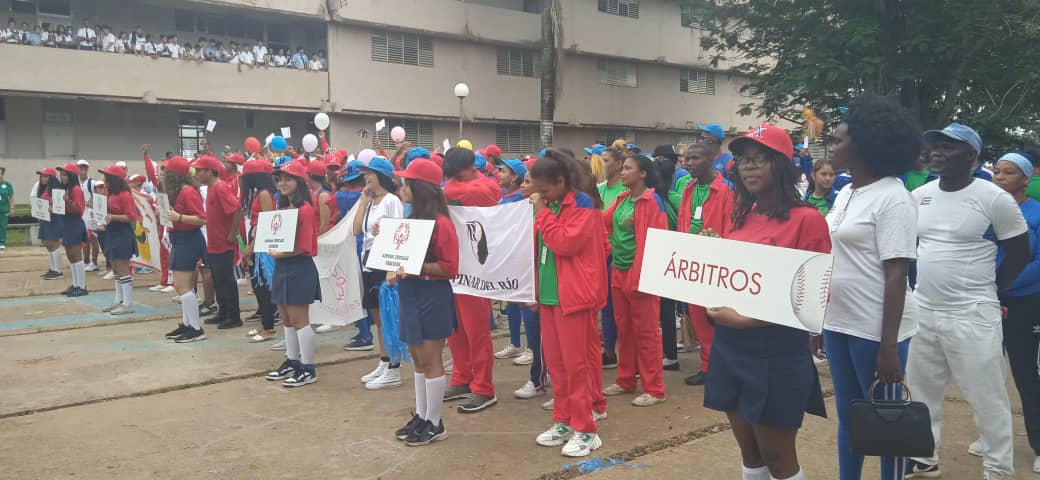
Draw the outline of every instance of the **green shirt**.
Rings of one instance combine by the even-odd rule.
[[[701,209],[708,198],[710,191],[711,184],[699,184],[694,187],[693,194],[691,200],[691,225],[689,233],[694,234],[700,233],[703,228],[703,213]]]
[[[685,175],[678,180],[674,188],[668,192],[668,197],[666,203],[666,214],[668,218],[669,229],[674,231],[677,230],[677,216],[680,205],[682,201],[682,196],[686,186],[693,178],[689,175]]]
[[[613,186],[609,186],[607,182],[600,183],[597,186],[599,194],[603,202],[603,210],[605,211],[613,206],[620,194],[626,190],[626,187],[619,181]]]
[[[635,257],[636,244],[634,228],[634,219],[635,201],[630,196],[618,204],[613,216],[613,230],[609,240],[611,245],[613,266],[619,270],[626,271],[631,268]]]
[[[9,213],[11,209],[11,204],[14,193],[13,185],[8,181],[4,180],[0,182],[0,213]]]
[[[904,183],[908,191],[912,191],[926,183],[930,172],[926,170],[924,171],[908,171],[906,174],[906,178]]]
[[[825,216],[829,213],[830,208],[827,202],[827,198],[816,198],[815,195],[808,195],[807,202],[811,205],[817,208],[820,213]]]
[[[1035,200],[1040,201],[1040,177],[1034,176],[1029,183],[1027,188],[1026,193],[1028,197]]]
[[[539,282],[538,287],[538,300],[541,305],[560,306],[558,284],[558,278],[555,261],[555,257],[553,252],[545,246],[541,233],[538,233],[538,278]],[[561,208],[561,204],[557,202],[549,203],[548,207],[554,214],[558,214]]]

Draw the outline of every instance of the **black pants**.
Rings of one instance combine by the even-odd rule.
[[[677,360],[678,357],[676,337],[677,334],[675,301],[662,297],[660,299],[661,304],[660,311],[660,326],[662,333],[663,350],[665,359],[673,360]]]
[[[1021,399],[1024,421],[1030,445],[1036,455],[1040,455],[1040,373],[1038,373],[1038,350],[1040,346],[1040,334],[1037,330],[1040,325],[1040,294],[1035,294],[1030,296],[1004,299],[1003,304],[1007,307],[1008,313],[1007,317],[1003,322],[1004,345],[1008,356],[1012,374]]]
[[[211,272],[216,299],[219,309],[217,316],[219,320],[236,321],[241,320],[238,287],[234,273],[234,251],[229,251],[218,254],[208,254],[207,259]]]
[[[274,328],[274,312],[275,308],[271,300],[271,291],[264,283],[265,279],[262,276],[262,272],[251,275],[251,282],[258,306],[258,312],[261,317],[262,328],[269,331]],[[261,270],[256,267],[255,271]]]

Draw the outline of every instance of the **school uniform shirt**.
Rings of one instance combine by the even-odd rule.
[[[182,46],[177,44],[171,43],[167,45],[167,50],[171,58],[176,59],[180,58],[182,50]]]
[[[597,184],[597,189],[603,203],[603,211],[613,206],[620,194],[628,189],[619,181],[614,185],[608,185],[608,182],[604,182]]]
[[[848,187],[839,193],[827,220],[831,238],[833,259],[830,300],[826,310],[824,329],[874,341],[881,341],[885,282],[883,261],[895,259],[916,259],[917,232],[917,211],[910,194],[896,177],[886,177],[859,188]],[[917,332],[916,302],[908,285],[905,289],[905,303],[897,341],[908,339]]]
[[[116,47],[117,39],[113,34],[110,33],[103,36],[101,40],[102,50],[106,52],[113,53],[116,51]]]
[[[623,192],[616,203],[604,213],[606,232],[611,248],[612,266],[621,271],[632,271],[627,277],[628,285],[620,286],[629,291],[634,291],[638,288],[647,233],[650,228],[667,229],[667,219],[664,202],[652,189],[647,189],[637,198],[633,198],[630,191]],[[631,225],[626,225],[629,219],[633,220]]]
[[[918,252],[916,297],[918,304],[932,310],[959,310],[978,303],[998,303],[996,283],[995,259],[998,247],[995,240],[1006,240],[1025,233],[1028,228],[1021,210],[1011,195],[992,183],[975,179],[967,187],[955,192],[944,192],[939,187],[939,182],[929,182],[911,193],[918,209],[917,220],[919,241]]]
[[[263,61],[266,57],[268,52],[266,47],[257,45],[253,47],[253,54],[256,59],[258,64],[264,63]]]
[[[128,191],[124,191],[117,194],[109,194],[107,197],[108,215],[127,215],[131,221],[139,221],[141,218],[133,198],[132,193]]]
[[[208,218],[204,207],[203,198],[200,192],[191,186],[185,185],[178,194],[172,207],[174,211],[186,216],[192,216],[204,219]],[[201,226],[179,221],[173,221],[173,231],[187,231],[200,229]]]
[[[466,181],[455,179],[449,180],[444,186],[444,194],[449,205],[487,207],[498,205],[502,194],[500,186],[495,180],[477,173],[476,177]]]
[[[220,254],[237,249],[237,241],[227,239],[230,232],[237,231],[237,225],[232,225],[233,218],[239,209],[239,201],[227,182],[220,181],[208,190],[205,200],[208,232],[207,239],[207,252],[213,254]]]
[[[156,45],[151,42],[146,42],[143,47],[143,52],[147,55],[155,55],[157,51]]]
[[[80,28],[77,32],[77,38],[80,42],[80,46],[87,47],[93,47],[96,42],[97,37],[96,33],[93,29],[84,27],[85,28]]]
[[[295,238],[294,252],[313,257],[317,255],[317,249],[318,225],[316,213],[317,209],[309,203],[304,202],[299,208]]]
[[[274,56],[274,64],[279,67],[283,67],[287,65],[288,61],[287,62],[287,57],[283,55],[278,55]]]
[[[83,190],[77,185],[66,192],[66,196],[69,200],[69,205],[66,209],[66,215],[70,215],[81,216],[85,209],[85,198]]]
[[[1028,227],[1031,249],[1031,259],[1010,289],[1001,294],[1001,298],[1015,298],[1028,296],[1040,293],[1040,202],[1032,199],[1028,199],[1019,205]],[[1006,256],[1004,248],[999,248],[996,259],[998,268]]]
[[[448,216],[438,215],[435,220],[434,229],[424,263],[435,263],[449,275],[439,276],[430,275],[423,277],[428,280],[449,280],[457,276],[459,267],[459,240],[453,223]]]

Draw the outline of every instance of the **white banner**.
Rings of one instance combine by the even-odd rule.
[[[472,207],[450,206],[449,210],[459,238],[460,254],[459,274],[452,282],[453,292],[498,300],[522,303],[535,303],[533,212],[531,204],[527,200],[490,207]]]
[[[156,271],[161,271],[160,246],[158,231],[160,227],[157,219],[155,210],[152,206],[151,197],[143,193],[133,192],[135,205],[141,217],[140,221],[134,223],[134,234],[138,250],[138,255],[130,259],[132,264],[146,267]]]
[[[383,217],[379,222],[379,234],[375,238],[365,267],[369,269],[388,271],[396,271],[402,266],[407,274],[420,275],[435,224],[435,220],[401,219]]]
[[[282,209],[262,212],[258,216],[256,234],[254,246],[255,251],[267,253],[270,249],[279,252],[292,252],[295,248],[296,229],[298,221],[298,209]]]
[[[829,296],[829,287],[832,263],[832,255],[655,229],[649,229],[647,237],[639,287],[640,291],[707,307],[732,307],[740,314],[760,320],[816,333],[822,330],[824,315]]]
[[[329,324],[343,326],[362,319],[368,314],[362,306],[362,287],[360,263],[358,258],[356,237],[353,233],[353,222],[359,206],[357,202],[352,210],[331,229],[318,238],[318,255],[313,258],[318,271],[322,298],[321,302],[312,303],[309,310],[310,322],[316,324]]]
[[[31,215],[32,217],[42,221],[50,222],[50,201],[36,197],[31,197]]]

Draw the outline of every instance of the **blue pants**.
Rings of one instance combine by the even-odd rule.
[[[511,345],[517,347],[521,347],[520,332],[521,322],[526,320],[523,316],[521,311],[523,308],[519,305],[515,303],[509,302],[505,308],[505,312],[507,316]]]
[[[852,453],[848,416],[852,400],[865,398],[874,379],[877,356],[880,346],[879,342],[830,331],[824,330],[824,343],[835,392],[836,407],[838,415],[838,451],[840,480],[860,480],[862,472],[863,456]],[[899,480],[903,478],[904,458],[881,457],[881,480]],[[892,399],[902,395],[902,389],[880,384],[875,391],[875,396]],[[898,352],[901,368],[904,374],[906,365],[910,339],[898,343]]]
[[[355,323],[358,329],[358,334],[354,337],[357,339],[369,342],[372,342],[374,339],[371,329],[372,322],[370,317],[367,316]]]
[[[603,348],[604,352],[613,352],[616,350],[617,332],[617,327],[614,318],[614,312],[611,293],[612,289],[612,257],[608,256],[607,261],[608,284],[607,289],[608,296],[606,306],[601,312],[601,317],[603,344]]]
[[[533,361],[530,367],[530,379],[537,389],[545,387],[545,382],[548,371],[542,356],[540,328],[540,319],[537,311],[525,308],[519,308],[524,324],[528,346],[531,350],[533,355]]]

